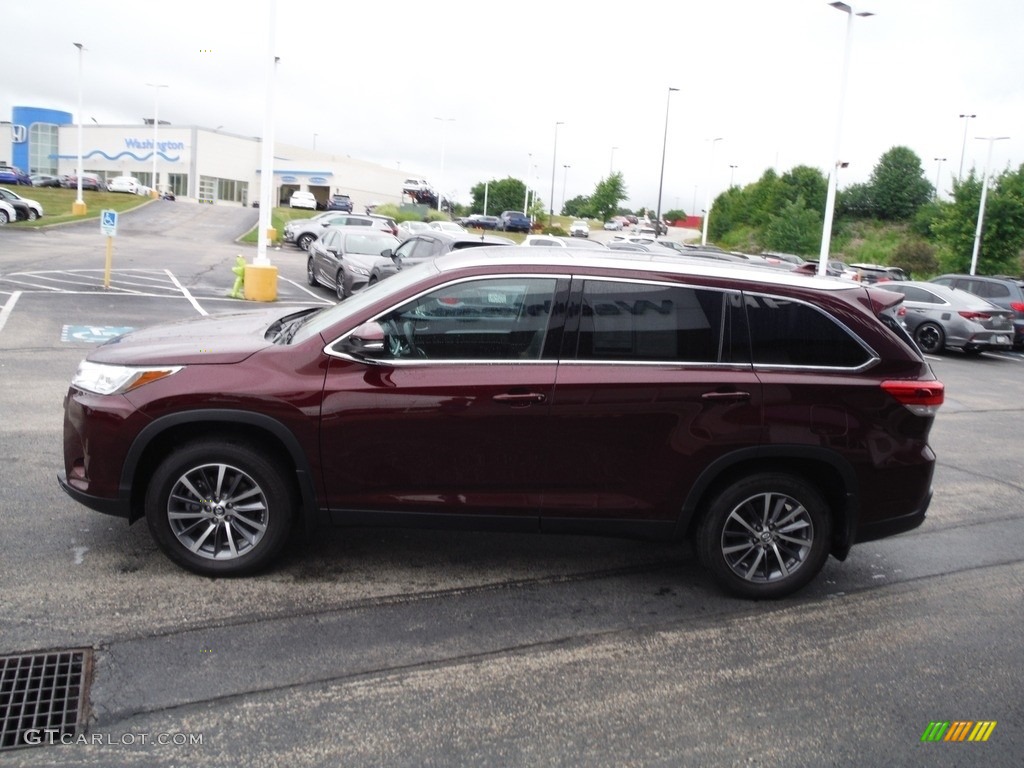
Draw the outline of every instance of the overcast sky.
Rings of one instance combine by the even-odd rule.
[[[833,161],[847,16],[822,0],[716,0],[610,5],[572,0],[361,2],[276,0],[277,141],[319,150],[369,160],[426,178],[465,203],[472,185],[486,178],[524,177],[549,201],[557,126],[554,203],[589,192],[612,168],[623,173],[631,206],[656,206],[668,87],[680,88],[671,98],[662,209],[702,210],[706,191],[750,183],[772,166],[781,173],[801,163],[826,171]],[[4,3],[4,42],[0,49],[0,119],[9,120],[14,104],[77,111],[78,42],[84,43],[83,116],[105,124],[138,123],[153,113],[154,90],[145,83],[161,83],[159,117],[177,125],[198,125],[251,136],[262,134],[270,0],[178,0],[174,2],[39,0]],[[967,121],[964,171],[983,168],[988,144],[976,136],[1010,136],[994,144],[992,170],[1016,167],[1024,160],[1024,5],[1017,0],[876,0],[853,6],[877,15],[854,19],[840,158],[849,163],[838,184],[866,181],[879,157],[892,146],[908,146],[921,158],[927,179],[945,192],[959,168]]]

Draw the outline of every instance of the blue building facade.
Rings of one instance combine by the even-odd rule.
[[[40,173],[57,174],[58,166],[58,130],[59,126],[72,124],[73,120],[72,114],[64,111],[34,107],[14,106],[12,110],[12,130],[11,161],[13,165],[31,174]]]

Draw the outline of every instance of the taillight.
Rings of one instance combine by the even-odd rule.
[[[944,401],[944,385],[938,381],[887,380],[882,382],[881,386],[887,393],[916,414],[922,416],[930,416],[935,414]]]
[[[1024,302],[1011,302],[1010,307],[1013,311],[1018,312],[1024,312]]]
[[[959,315],[964,318],[970,320],[986,320],[991,318],[991,315],[981,312],[963,310],[958,312]]]
[[[903,319],[906,315],[906,307],[902,305],[898,308],[897,312],[897,316]]]

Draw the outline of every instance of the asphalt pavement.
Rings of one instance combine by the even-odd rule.
[[[115,252],[115,291],[95,284],[105,242],[94,223],[33,231],[0,229],[0,655],[84,646],[95,657],[84,742],[36,746],[0,754],[4,764],[111,766],[462,766],[679,766],[1019,766],[1024,747],[1024,499],[1019,442],[1024,354],[940,355],[931,361],[948,392],[931,437],[938,459],[934,499],[925,525],[905,535],[854,547],[846,563],[829,562],[816,582],[793,598],[768,604],[737,600],[720,593],[685,546],[613,539],[391,530],[328,530],[292,544],[280,566],[252,579],[208,579],[183,572],[158,553],[145,528],[87,510],[60,492],[62,398],[80,357],[112,329],[261,305],[226,298],[235,257],[254,250],[233,240],[253,223],[253,210],[157,201],[121,218]],[[288,246],[270,254],[282,277],[281,302],[305,306],[334,303],[330,291],[304,285],[304,253]],[[996,721],[986,743],[921,741],[931,721]]]

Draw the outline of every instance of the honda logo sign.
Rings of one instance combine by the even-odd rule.
[[[26,126],[22,125],[14,124],[11,126],[12,138],[12,143],[24,143],[27,139],[27,131]]]

